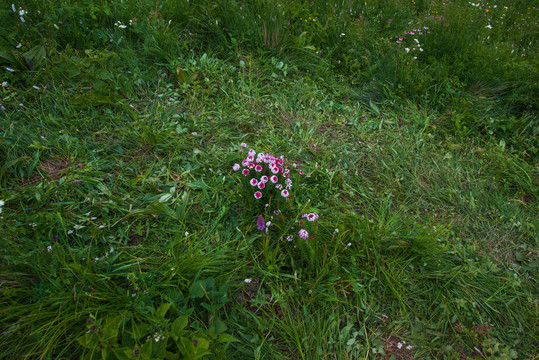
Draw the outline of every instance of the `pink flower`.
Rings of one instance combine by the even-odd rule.
[[[262,197],[262,193],[260,191],[256,191],[254,194],[254,196],[256,199],[260,199]]]
[[[316,213],[309,213],[311,214],[307,214],[306,218],[308,219],[306,220],[313,222],[311,221],[315,221],[318,217],[318,214]]]
[[[303,175],[304,174],[302,170],[299,171],[300,175]]]
[[[305,239],[307,239],[309,236],[308,232],[304,229],[300,229],[298,233],[300,237],[300,238]]]
[[[258,183],[257,179],[253,178],[250,180],[250,184],[253,186],[256,186]]]
[[[257,165],[256,164],[255,169],[257,172],[261,172],[262,170],[263,169],[261,165]]]
[[[256,151],[252,149],[248,151],[249,156],[250,156],[254,158],[255,154],[256,156]]]
[[[246,148],[247,146],[247,144],[245,143],[241,143],[240,146]]]
[[[260,182],[267,183],[269,179],[267,176],[262,176],[260,180]]]
[[[270,181],[273,183],[277,183],[278,181],[278,177],[275,175],[274,175],[270,177]]]
[[[254,168],[255,166],[255,164],[253,163],[249,163],[248,166],[250,168]]]
[[[245,159],[249,162],[253,162],[254,161],[254,157],[251,155],[250,155]]]
[[[240,165],[238,164],[234,164],[233,166],[233,170],[236,171],[238,171],[240,169]]]
[[[286,238],[289,242],[293,240],[293,236],[289,235],[291,236],[287,236],[287,238]]]
[[[249,170],[248,169],[244,169],[242,172],[243,175],[246,176],[249,174]]]
[[[258,186],[258,188],[262,190],[263,189],[265,188],[265,183],[263,182],[259,182],[257,186]]]
[[[277,166],[275,166],[270,169],[271,170],[273,174],[275,174],[279,173],[279,167]]]
[[[281,196],[286,198],[287,196],[288,198],[289,194],[288,190],[284,189],[286,190],[282,190],[281,192]]]
[[[263,230],[265,227],[265,221],[263,215],[259,215],[257,221],[257,227],[259,230]]]
[[[275,187],[280,190],[282,189],[282,185],[281,184],[277,184]]]
[[[242,163],[242,165],[245,166],[243,167],[248,166],[249,162],[247,160],[243,160]]]

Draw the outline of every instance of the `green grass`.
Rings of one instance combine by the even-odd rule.
[[[403,1],[301,2],[205,2],[85,1],[74,4],[29,1],[15,5],[27,11],[23,23],[7,4],[0,11],[0,64],[4,83],[0,88],[0,200],[4,201],[0,221],[0,358],[77,359],[359,359],[490,359],[535,358],[537,349],[539,202],[537,95],[537,8],[532,1],[481,3],[477,8],[466,2]],[[251,187],[231,167],[243,159],[241,142],[256,150],[285,156],[293,177],[292,199],[255,201]],[[299,240],[297,223],[306,212],[318,212],[320,219],[304,225],[313,239]],[[256,229],[259,214],[272,222],[268,233]],[[423,35],[406,34],[402,43],[395,42],[412,29],[423,29]]]

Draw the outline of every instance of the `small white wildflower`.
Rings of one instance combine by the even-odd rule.
[[[410,49],[409,48],[405,48],[406,53],[409,53]]]
[[[47,246],[48,253],[49,252],[53,251],[52,250],[52,246],[51,245]]]
[[[128,26],[122,24],[122,25],[117,26],[122,29],[124,29]]]
[[[69,235],[73,233],[75,231],[71,229],[67,231],[68,236]]]
[[[243,281],[246,281],[244,282],[248,284],[252,283],[252,279],[248,278],[247,278]]]
[[[21,22],[25,23],[25,19],[21,16],[20,17]]]
[[[341,33],[340,35],[341,37],[346,35],[344,34],[346,33]]]
[[[18,49],[21,47],[22,47],[22,43],[20,43],[15,47]]]
[[[132,296],[130,297],[134,297],[138,294],[134,293],[130,295]]]
[[[346,246],[347,248],[352,246],[353,245],[349,242]]]
[[[4,206],[5,204],[6,203],[2,200],[0,200],[0,207]]]
[[[492,29],[492,27],[489,23],[486,27],[488,29]]]
[[[40,89],[38,86],[34,85],[33,84],[33,88],[37,90],[41,90]]]
[[[95,220],[98,218],[94,216],[95,217],[91,217],[90,220]]]
[[[413,346],[410,345],[406,346],[406,348],[407,350],[411,350],[413,348],[411,347]]]
[[[11,72],[15,72],[15,70],[11,68],[7,67],[6,68],[5,67],[6,71]]]
[[[59,28],[57,24],[53,24],[54,27],[58,30],[59,30]]]
[[[14,13],[17,12],[16,8],[14,4],[12,4],[12,10]]]
[[[186,231],[185,234],[186,237],[190,234]]]
[[[8,83],[4,81],[3,83],[2,81],[2,87],[7,87]]]
[[[401,349],[403,345],[401,345],[403,344],[399,342],[397,345],[397,348],[400,349]]]

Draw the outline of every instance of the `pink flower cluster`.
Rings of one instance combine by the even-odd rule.
[[[302,217],[307,219],[308,221],[312,222],[318,219],[319,215],[316,213],[310,213],[308,214],[303,214]]]
[[[283,167],[284,161],[284,156],[278,157],[268,153],[256,153],[256,151],[251,149],[248,153],[246,158],[239,164],[233,164],[233,171],[240,171],[246,177],[251,177],[249,184],[257,189],[254,193],[255,199],[260,199],[263,195],[262,190],[266,190],[277,189],[282,197],[287,198],[290,196],[290,190],[292,186],[292,182],[289,169]],[[245,142],[240,145],[246,147]]]

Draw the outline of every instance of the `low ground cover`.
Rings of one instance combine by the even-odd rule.
[[[75,3],[25,1],[0,8],[0,210],[0,292],[0,358],[216,359],[221,358],[299,359],[532,358],[537,354],[538,203],[537,40],[537,8],[532,1],[450,2],[425,1],[353,2],[292,1],[206,2],[86,1]]]

